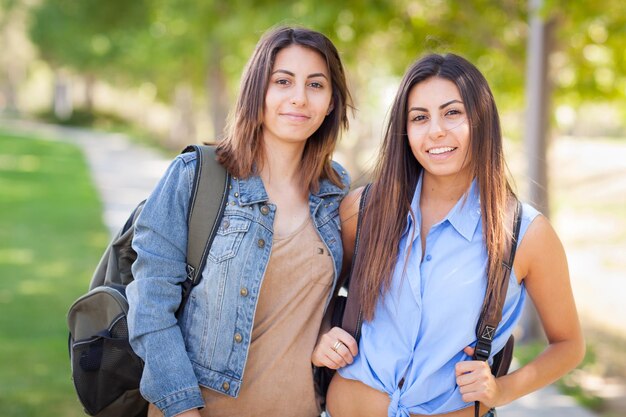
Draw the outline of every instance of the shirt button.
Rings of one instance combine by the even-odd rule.
[[[265,241],[263,239],[259,239],[257,243],[257,244],[259,248],[263,248],[265,245]]]
[[[243,339],[240,333],[236,333],[234,336],[234,341],[237,343],[241,343]]]
[[[268,206],[267,205],[263,205],[260,209],[260,210],[263,215],[267,215],[269,212],[270,211]]]
[[[228,229],[229,225],[230,225],[229,220],[225,219],[224,221],[223,219],[222,228],[224,229]]]
[[[248,294],[248,289],[244,287],[243,286],[240,290],[240,294],[242,297],[246,297]]]
[[[428,254],[425,259],[427,260],[425,261],[431,261],[432,257],[430,254]]]
[[[230,384],[228,382],[224,382],[222,385],[222,387],[224,391],[228,391],[230,387]]]

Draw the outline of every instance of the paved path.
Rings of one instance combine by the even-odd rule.
[[[133,144],[124,135],[95,132],[85,129],[81,129],[21,121],[10,121],[0,118],[0,128],[8,128],[15,132],[29,134],[35,134],[45,139],[66,141],[75,144],[80,147],[85,155],[103,204],[104,216],[104,221],[109,230],[111,235],[115,234],[124,223],[135,206],[149,195],[151,190],[165,170],[169,163],[167,159],[157,151]]]
[[[104,206],[104,220],[112,235],[121,227],[136,204],[147,196],[170,162],[157,152],[133,144],[121,135],[98,133],[86,130],[23,122],[7,121],[0,118],[0,126],[24,133],[32,133],[52,139],[68,141],[77,145],[82,149],[87,159]],[[552,385],[537,392],[520,399],[509,405],[498,409],[498,417],[594,417],[594,414],[576,405],[571,397],[560,394]]]

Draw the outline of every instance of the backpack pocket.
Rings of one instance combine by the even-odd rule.
[[[127,313],[128,307],[125,297],[121,292],[109,287],[97,287],[75,302],[68,315],[68,322],[70,326],[70,353],[72,372],[72,377],[77,394],[88,415],[102,417],[146,415],[147,403],[140,395],[128,396],[133,392],[138,393],[144,363],[133,351],[128,339]]]

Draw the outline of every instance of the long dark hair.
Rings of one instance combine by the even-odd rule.
[[[270,77],[277,53],[288,46],[297,45],[316,51],[323,57],[329,69],[332,87],[332,97],[333,109],[315,133],[307,140],[302,157],[300,173],[302,185],[314,191],[318,189],[320,179],[326,178],[341,187],[341,181],[338,175],[331,167],[331,157],[342,128],[347,129],[348,125],[347,108],[352,106],[351,96],[348,90],[343,67],[337,50],[331,41],[321,33],[305,28],[279,27],[268,32],[260,39],[243,73],[237,103],[229,123],[227,136],[218,144],[219,161],[233,175],[245,178],[259,171],[262,166],[264,159],[261,137],[264,112],[264,103]]]
[[[468,115],[468,122],[470,126],[470,151],[469,162],[471,171],[478,184],[480,195],[483,232],[489,259],[487,269],[488,291],[492,292],[501,271],[506,230],[504,226],[505,209],[507,198],[512,192],[507,180],[499,116],[492,93],[485,78],[475,66],[462,57],[452,54],[441,55],[431,54],[415,62],[404,75],[391,109],[382,147],[375,169],[373,183],[364,215],[361,233],[360,248],[354,267],[353,276],[359,279],[361,301],[365,318],[372,320],[379,296],[388,290],[398,255],[398,245],[402,232],[406,226],[406,214],[411,212],[410,206],[419,176],[423,168],[414,156],[409,145],[407,133],[407,104],[409,93],[414,86],[432,77],[439,77],[453,82],[458,88]]]

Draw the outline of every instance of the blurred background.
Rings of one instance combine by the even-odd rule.
[[[312,0],[133,0],[0,0],[0,409],[3,416],[82,416],[74,394],[67,361],[65,314],[71,302],[86,290],[89,278],[109,238],[109,229],[121,226],[123,219],[105,225],[102,212],[107,203],[96,169],[114,170],[132,183],[136,174],[124,174],[131,164],[145,172],[154,169],[146,191],[126,193],[133,204],[143,199],[169,159],[187,144],[219,139],[236,96],[241,71],[262,33],[276,24],[301,24],[320,31],[335,42],[343,59],[356,107],[349,132],[344,135],[335,156],[351,173],[356,184],[366,183],[380,140],[388,109],[405,68],[426,52],[452,52],[465,56],[483,72],[492,87],[503,120],[508,164],[518,193],[551,217],[567,251],[575,294],[588,342],[588,355],[581,367],[556,385],[589,411],[608,417],[626,415],[626,153],[626,3],[622,0],[587,1],[545,0],[346,0],[339,2]],[[530,311],[520,331],[517,358],[521,363],[541,346],[542,335]],[[140,155],[121,168],[112,155],[128,154],[128,147],[147,149],[158,163],[144,165]],[[120,187],[111,190],[111,195],[120,197]]]

